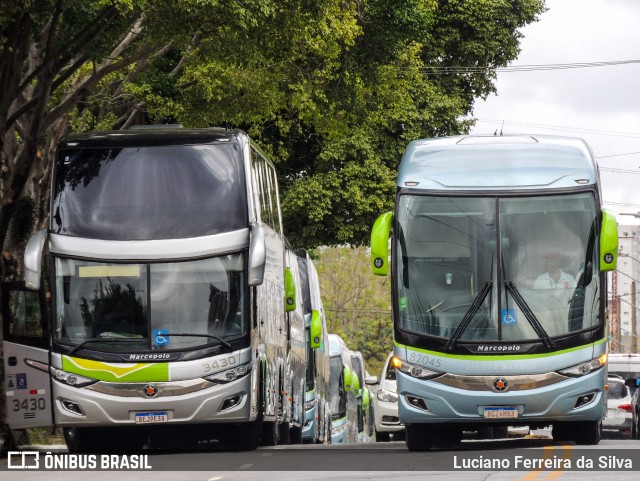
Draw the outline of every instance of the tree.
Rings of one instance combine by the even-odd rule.
[[[365,247],[321,247],[315,252],[318,256],[315,261],[319,277],[324,310],[326,314],[328,331],[340,335],[350,349],[361,351],[370,373],[377,376],[380,372],[387,356],[393,347],[393,335],[391,311],[390,288],[387,278],[376,277],[371,273],[369,253]]]

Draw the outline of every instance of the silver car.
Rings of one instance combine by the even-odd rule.
[[[632,422],[631,391],[622,378],[609,376],[607,382],[607,410],[602,425],[603,431],[615,431],[621,434],[627,435],[631,433]]]
[[[392,363],[393,353],[390,353],[387,357],[375,395],[374,400],[374,405],[376,436],[376,441],[389,441],[391,434],[395,440],[404,438],[404,426],[400,421],[398,413],[398,399],[395,368]]]

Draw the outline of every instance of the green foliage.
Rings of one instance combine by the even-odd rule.
[[[286,234],[294,247],[367,243],[369,230],[376,217],[394,203],[396,169],[407,143],[417,138],[466,133],[475,100],[494,92],[495,69],[518,57],[519,29],[532,21],[544,10],[544,0],[242,0],[131,0],[15,1],[1,0],[0,19],[7,23],[28,12],[31,17],[30,45],[39,45],[41,33],[52,19],[57,19],[57,29],[46,47],[54,72],[21,85],[37,85],[46,94],[32,97],[49,99],[49,114],[66,101],[72,107],[55,115],[67,115],[73,130],[118,129],[141,121],[160,122],[170,118],[188,127],[229,126],[245,128],[273,158],[278,168]],[[20,119],[21,125],[37,124],[32,117]],[[34,132],[32,138],[46,138],[47,132]],[[103,72],[94,82],[84,83],[97,72]],[[82,32],[97,31],[85,41]],[[13,40],[0,36],[2,45]],[[46,116],[48,128],[55,118]]]
[[[350,349],[362,351],[369,372],[373,375],[379,375],[388,354],[393,348],[393,337],[390,296],[390,287],[387,279],[373,276],[370,271],[368,250],[363,247],[323,247],[314,252],[318,256],[314,261],[318,271],[324,308],[329,332],[338,334],[343,338]]]

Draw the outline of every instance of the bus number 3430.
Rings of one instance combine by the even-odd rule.
[[[23,411],[27,411],[46,410],[46,402],[45,398],[28,398],[21,401],[17,399],[13,400],[13,412]]]

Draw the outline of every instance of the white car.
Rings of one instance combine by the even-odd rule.
[[[603,430],[608,431],[615,431],[626,435],[631,433],[632,423],[632,414],[631,393],[629,388],[621,377],[609,376],[607,382],[607,410],[602,425]]]
[[[375,425],[376,431],[376,441],[389,441],[392,434],[395,440],[404,438],[404,426],[400,421],[398,413],[398,399],[395,367],[390,363],[394,353],[390,353],[387,358],[383,368],[380,380],[375,393],[374,402]]]

